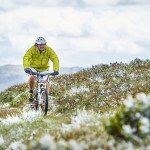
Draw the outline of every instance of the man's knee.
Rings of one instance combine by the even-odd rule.
[[[32,82],[34,82],[35,78],[35,76],[34,75],[30,75],[29,77],[29,81]]]

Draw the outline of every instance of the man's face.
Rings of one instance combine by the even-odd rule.
[[[45,45],[47,44],[38,44],[38,49],[40,50],[44,50],[45,49]]]

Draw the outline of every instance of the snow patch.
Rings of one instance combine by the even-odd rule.
[[[26,147],[23,143],[22,145],[22,140],[18,141],[16,141],[10,144],[10,145],[7,150],[16,150],[21,149],[22,150],[26,150]]]
[[[150,106],[150,102],[149,98],[150,100],[150,95],[147,96],[143,93],[139,94],[137,94],[137,97],[138,101],[142,102],[145,106]]]
[[[88,149],[88,146],[86,144],[82,143],[82,144],[77,142],[76,140],[71,139],[70,141],[69,139],[68,146],[69,144],[69,149],[76,150],[81,150]]]
[[[4,142],[3,136],[1,134],[0,137],[0,145],[1,147]]]
[[[23,120],[26,121],[32,122],[41,118],[42,116],[42,112],[38,111],[31,110],[27,112],[24,111],[22,117]]]
[[[5,108],[10,107],[10,103],[6,103],[1,107]]]
[[[101,123],[97,120],[100,118],[100,114],[95,113],[93,110],[89,111],[83,110],[82,111],[78,110],[78,112],[77,116],[71,116],[71,124],[62,124],[62,130],[63,132],[67,131],[71,131],[73,129],[81,129],[79,128],[83,125],[89,126],[98,125]]]
[[[41,146],[41,149],[46,150],[55,150],[56,148],[56,144],[53,137],[48,134],[45,135],[41,138],[39,142]]]
[[[80,86],[79,88],[75,87],[71,88],[70,90],[66,92],[66,94],[71,96],[76,94],[85,92],[89,92],[89,88],[88,88],[84,86]]]
[[[22,112],[24,113],[20,116],[9,116],[5,119],[1,120],[3,124],[9,125],[10,124],[15,124],[16,123],[17,124],[25,122],[30,122],[30,123],[41,118],[42,116],[42,112],[38,111],[35,111],[31,110],[27,112],[25,111]]]
[[[32,140],[34,136],[37,132],[35,129],[31,134],[31,135],[29,139]]]
[[[8,124],[21,123],[23,121],[17,116],[8,116],[7,118],[2,120],[2,123],[8,125]]]
[[[141,121],[139,121],[141,125],[140,126],[140,130],[143,134],[148,133],[150,133],[150,122],[148,118],[144,117],[139,120]]]
[[[124,101],[124,104],[126,107],[128,109],[132,107],[133,107],[133,103],[134,105],[132,97],[130,94],[127,99],[127,100]]]
[[[100,77],[96,77],[95,80],[99,82],[105,82],[103,81],[105,80]]]
[[[132,132],[132,129],[130,125],[123,125],[123,128],[124,132],[128,134],[132,134],[133,130]]]

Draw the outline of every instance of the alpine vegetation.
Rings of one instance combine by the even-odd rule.
[[[107,132],[107,133],[111,135],[117,139],[128,141],[132,141],[134,143],[143,144],[144,142],[148,144],[149,141],[150,143],[150,94],[146,96],[144,93],[140,93],[139,95],[138,93],[134,99],[131,95],[125,100],[124,101],[120,109],[120,110],[117,111],[116,114],[108,119],[105,124],[105,128]]]
[[[28,101],[28,87],[27,83],[15,85],[0,93],[0,149],[4,150],[8,149],[14,150],[18,149],[25,150],[52,150],[69,150],[67,149],[76,150],[129,150],[140,149],[149,150],[150,148],[150,60],[145,60],[135,59],[128,64],[115,62],[116,63],[94,65],[90,68],[82,70],[74,74],[61,75],[50,78],[49,87],[49,109],[47,115],[45,116],[39,111],[32,110]]]

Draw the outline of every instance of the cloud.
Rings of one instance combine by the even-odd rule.
[[[56,1],[50,0],[43,0],[45,1],[41,0],[31,0],[33,1],[27,0],[20,0],[22,1],[18,0],[8,0],[6,1],[0,0],[1,5],[0,8],[6,10],[17,9],[19,6],[21,9],[22,5],[23,7],[26,6],[32,6],[37,7],[35,6],[44,7],[48,7],[46,6],[50,7],[59,6],[62,0],[54,0]]]
[[[131,57],[141,56],[146,58],[149,50],[150,32],[150,27],[149,14],[150,16],[149,6],[145,5],[140,6],[136,6],[122,7],[124,6],[108,7],[94,8],[90,7],[90,8],[77,9],[73,7],[41,7],[37,6],[32,7],[27,4],[30,1],[21,1],[21,4],[16,0],[14,1],[19,5],[24,5],[24,6],[0,13],[1,22],[0,27],[0,43],[1,47],[0,52],[0,64],[9,63],[22,63],[22,58],[26,51],[33,45],[35,41],[38,36],[44,36],[48,42],[48,45],[52,47],[56,51],[60,57],[61,64],[70,66],[70,65],[74,66],[79,63],[83,66],[98,63],[98,61],[103,60],[104,63],[104,57],[108,59],[106,62],[114,60],[119,58],[125,60]],[[15,4],[9,3],[10,7]],[[8,59],[4,61],[5,57],[9,58]],[[38,5],[42,2],[39,0]],[[33,4],[36,1],[32,1]],[[54,1],[53,5],[56,5]],[[58,2],[61,3],[61,0]],[[145,55],[144,57],[143,52]]]
[[[107,5],[123,5],[138,4],[146,4],[150,3],[150,1],[148,0],[83,0],[84,4],[87,5],[92,6],[90,5],[94,6]]]
[[[87,7],[96,6],[96,7],[103,6],[121,5],[140,4],[150,4],[150,1],[148,0],[43,0],[24,0],[0,0],[1,6],[0,5],[0,10],[5,10],[9,11],[13,9],[21,8],[25,6],[40,7],[69,7],[67,6],[74,7],[84,7],[89,6]]]

